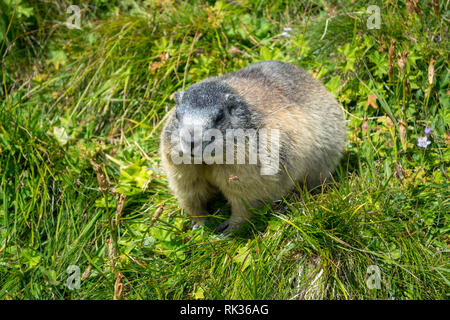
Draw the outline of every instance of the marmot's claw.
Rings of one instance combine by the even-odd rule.
[[[229,226],[229,225],[228,221],[225,221],[221,223],[215,228],[215,232],[224,232]]]
[[[221,236],[228,236],[232,234],[241,228],[241,225],[237,224],[231,223],[229,221],[225,221],[221,223],[215,228],[215,232],[220,232]]]
[[[193,221],[191,222],[191,226],[192,230],[195,230],[205,225],[207,220],[205,219],[204,219],[200,221]]]
[[[193,221],[191,224],[191,229],[194,230],[198,229],[199,228],[203,226]]]

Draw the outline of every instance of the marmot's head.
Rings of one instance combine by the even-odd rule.
[[[175,151],[187,154],[194,158],[203,153],[206,148],[212,149],[217,144],[222,142],[216,141],[218,136],[225,138],[227,131],[231,129],[244,129],[255,128],[254,121],[252,114],[244,100],[225,84],[215,81],[208,81],[199,83],[192,85],[188,90],[175,93],[176,106],[175,115],[173,116],[169,125],[171,134],[170,143]],[[222,140],[223,146],[225,146],[224,140]]]

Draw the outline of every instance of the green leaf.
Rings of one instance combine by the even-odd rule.
[[[196,287],[198,288],[194,291],[193,295],[195,299],[204,299],[204,291],[202,287]]]
[[[103,196],[95,201],[95,206],[101,208],[116,208],[117,206],[117,200],[113,198],[113,196],[108,194],[107,199],[106,201],[104,196]]]
[[[121,174],[120,185],[130,185],[130,182],[135,185],[139,188],[144,189],[152,179],[153,171],[144,167],[142,167],[136,164],[134,164],[121,168]]]
[[[27,18],[32,16],[34,8],[30,7],[25,7],[20,5],[20,6],[17,7],[17,17],[19,18],[23,16],[27,17]]]
[[[388,69],[388,61],[387,56],[384,52],[380,54],[377,50],[374,50],[368,57],[370,61],[374,64],[375,64],[374,71],[374,75],[378,77],[378,78],[382,78],[385,75],[387,75]]]
[[[340,78],[339,76],[333,76],[326,84],[327,88],[334,94],[337,95],[337,93],[341,85]]]
[[[27,269],[31,269],[38,265],[40,263],[41,257],[38,252],[30,248],[25,248],[27,249],[22,250],[23,262],[27,267]]]
[[[357,55],[358,47],[353,47],[348,43],[345,44],[345,45],[338,48],[338,52],[344,55],[345,59],[345,63],[342,69],[343,72],[348,72],[346,71],[354,70],[354,66],[356,62],[357,58]]]
[[[69,139],[69,137],[65,128],[61,127],[53,127],[53,134],[58,141],[61,145],[66,145]]]
[[[60,50],[54,50],[50,51],[50,59],[47,60],[47,62],[52,63],[54,66],[57,71],[61,66],[67,65],[66,64],[68,60],[66,55],[64,51]]]
[[[249,247],[249,243],[247,243],[247,245],[239,249],[237,255],[235,255],[232,259],[233,261],[242,266],[242,270],[244,270],[252,264],[254,263],[254,260]]]
[[[57,279],[57,274],[55,270],[47,270],[43,269],[41,271],[44,276],[49,284],[55,286],[60,284],[59,280],[58,282]]]

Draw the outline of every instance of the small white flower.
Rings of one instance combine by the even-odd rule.
[[[431,142],[427,140],[427,136],[423,136],[425,137],[418,138],[418,141],[417,146],[425,148],[427,148],[430,143],[431,145]]]

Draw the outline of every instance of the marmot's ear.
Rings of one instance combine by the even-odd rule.
[[[229,109],[230,111],[235,109],[239,103],[240,102],[240,98],[238,95],[234,94],[226,94],[225,97],[225,103]]]
[[[183,96],[184,95],[184,91],[179,91],[175,92],[175,100],[176,104],[180,104]]]
[[[238,96],[235,94],[231,94],[227,93],[226,95],[225,93],[225,101],[228,102],[234,102],[238,100]]]

